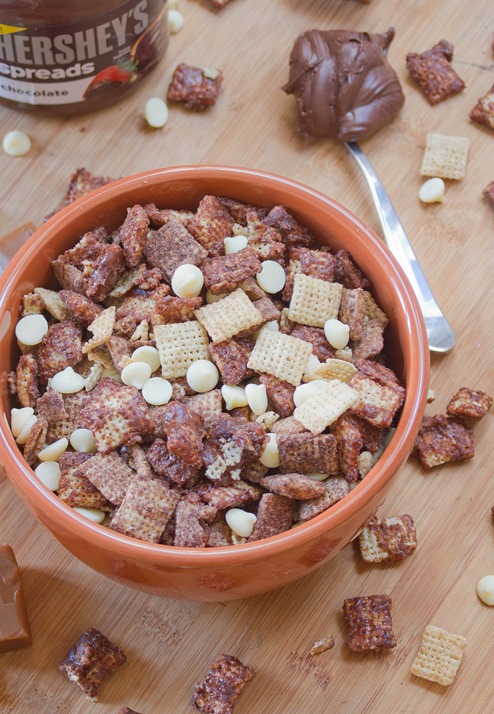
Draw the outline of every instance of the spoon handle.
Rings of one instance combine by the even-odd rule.
[[[356,142],[347,142],[346,147],[360,168],[368,184],[384,235],[384,241],[393,254],[404,271],[411,284],[423,314],[429,341],[429,349],[434,352],[445,353],[451,350],[456,342],[455,336],[451,327],[441,310],[433,294],[426,277],[414,252],[409,239],[386,191],[374,168],[365,154]]]

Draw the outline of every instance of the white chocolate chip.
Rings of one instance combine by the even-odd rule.
[[[242,235],[226,237],[224,241],[225,254],[231,254],[239,251],[243,249],[248,246],[248,241],[247,237]]]
[[[50,388],[53,390],[62,394],[70,394],[78,392],[84,389],[85,383],[84,378],[69,366],[60,372],[59,372],[52,377],[50,381]]]
[[[61,473],[59,465],[56,461],[48,461],[38,465],[35,470],[35,473],[43,484],[51,491],[57,491],[59,487]]]
[[[276,320],[272,320],[265,323],[263,327],[274,332],[279,332],[279,325],[277,321]]]
[[[24,445],[26,443],[33,425],[37,422],[37,416],[33,414],[29,419],[16,439],[16,443],[20,445]]]
[[[251,383],[246,385],[245,391],[249,407],[256,416],[263,414],[267,411],[268,403],[268,399],[265,384],[257,384]]]
[[[136,362],[131,362],[124,367],[121,373],[121,379],[124,384],[136,387],[137,389],[141,389],[145,383],[150,378],[152,371],[151,367],[147,362],[141,361]]]
[[[45,317],[40,314],[33,314],[22,317],[17,324],[15,330],[16,337],[23,345],[32,346],[39,344],[48,330],[48,323]]]
[[[219,301],[228,295],[228,293],[217,294],[217,295],[213,294],[210,290],[207,290],[206,295],[206,303],[208,304],[212,304]]]
[[[312,397],[316,396],[320,392],[321,388],[328,384],[328,382],[324,380],[316,380],[318,379],[302,384],[296,387],[293,396],[293,400],[296,408]]]
[[[169,113],[166,103],[161,98],[153,97],[146,101],[144,112],[145,119],[148,125],[153,128],[160,128],[166,125]]]
[[[184,18],[182,14],[177,10],[173,9],[168,12],[168,17],[170,32],[172,34],[176,34],[183,28],[184,24]]]
[[[38,459],[43,462],[58,461],[62,453],[66,451],[69,443],[67,437],[63,437],[49,445],[44,447],[38,454]]]
[[[273,433],[267,433],[268,439],[264,449],[259,460],[261,464],[269,468],[277,468],[280,464],[280,458],[277,441],[277,435]]]
[[[214,81],[215,80],[217,79],[220,73],[218,69],[214,68],[204,67],[202,71],[203,76],[210,79]]]
[[[266,292],[272,294],[280,292],[285,285],[286,279],[285,271],[281,265],[275,261],[267,260],[262,263],[261,271],[256,275],[256,279],[260,287]]]
[[[419,199],[425,203],[444,202],[445,186],[444,181],[440,178],[431,178],[422,184],[419,190]]]
[[[247,538],[251,535],[255,523],[257,519],[255,514],[243,510],[239,508],[230,508],[225,515],[225,519],[228,525],[235,534],[241,537]]]
[[[3,139],[3,148],[4,152],[11,156],[24,156],[31,150],[31,138],[25,133],[18,130],[13,130],[6,134]]]
[[[478,596],[486,605],[493,606],[494,604],[494,575],[488,575],[483,577],[478,581],[477,588],[477,592]]]
[[[306,476],[316,481],[323,481],[327,479],[329,474],[325,473],[307,473]]]
[[[169,381],[161,377],[154,377],[147,380],[142,387],[142,395],[146,402],[154,406],[159,406],[168,403],[172,395],[173,388]]]
[[[95,451],[96,446],[94,436],[91,430],[84,428],[80,428],[73,431],[69,438],[70,443],[74,450],[80,453],[90,453]]]
[[[18,437],[28,422],[34,414],[34,409],[31,407],[24,407],[20,408],[11,408],[11,429],[14,439]]]
[[[326,338],[334,349],[343,349],[347,346],[349,339],[349,326],[337,319],[330,319],[325,322],[324,329]]]
[[[427,397],[426,399],[427,403],[431,403],[435,400],[436,396],[436,394],[434,390],[429,388],[427,393]]]
[[[152,373],[159,369],[160,365],[159,351],[154,347],[149,345],[147,346],[142,346],[138,348],[132,353],[131,360],[134,362],[143,362],[147,363],[151,367]]]
[[[201,271],[197,266],[190,264],[183,264],[176,269],[172,277],[171,284],[174,293],[179,297],[194,297],[198,296],[202,289],[204,281],[203,275]]]
[[[98,509],[92,508],[75,507],[72,509],[89,520],[100,524],[104,521],[106,514],[102,511]]]
[[[320,368],[321,364],[321,363],[319,359],[313,354],[311,354],[307,362],[305,370],[304,375],[308,375],[316,371],[319,366]]]
[[[244,388],[238,386],[222,385],[221,390],[222,396],[225,402],[225,406],[227,410],[230,410],[248,405],[247,395]]]
[[[168,8],[169,10],[176,9],[178,6],[178,0],[168,0]]]
[[[352,361],[352,349],[348,346],[342,349],[336,349],[335,352],[335,358],[340,359],[346,361]]]
[[[215,388],[219,380],[219,373],[215,364],[209,360],[205,359],[201,359],[192,363],[187,370],[186,379],[190,387],[196,392],[203,393],[210,391]]]

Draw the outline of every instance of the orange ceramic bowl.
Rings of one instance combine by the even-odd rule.
[[[0,283],[0,373],[2,377],[0,413],[0,460],[16,492],[32,514],[76,557],[102,574],[127,585],[156,595],[209,601],[244,598],[277,588],[304,576],[328,561],[355,537],[375,510],[382,504],[395,472],[408,456],[420,424],[428,386],[429,357],[426,334],[419,308],[406,277],[378,237],[345,208],[318,192],[289,179],[253,170],[216,166],[189,166],[155,170],[115,181],[60,211],[34,234],[12,260]],[[288,532],[257,542],[237,546],[206,549],[175,548],[136,540],[86,520],[61,501],[40,482],[24,460],[10,432],[10,406],[5,375],[15,367],[18,356],[14,332],[21,296],[37,286],[55,286],[50,261],[78,240],[84,232],[102,223],[112,230],[123,222],[128,205],[155,202],[158,206],[193,209],[205,194],[225,196],[259,206],[271,207],[281,203],[323,243],[335,250],[346,248],[370,280],[375,296],[391,320],[386,332],[386,351],[389,363],[406,384],[406,397],[392,442],[368,475],[343,499],[326,512]]]

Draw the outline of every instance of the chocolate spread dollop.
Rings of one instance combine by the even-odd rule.
[[[305,139],[332,137],[344,141],[358,140],[368,138],[396,116],[404,103],[404,97],[397,75],[386,60],[386,51],[395,34],[394,27],[382,34],[342,30],[319,31],[313,29],[298,36],[291,53],[289,81],[282,89],[296,97],[300,118],[298,130]]]

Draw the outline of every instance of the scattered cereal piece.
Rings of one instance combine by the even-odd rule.
[[[31,139],[27,134],[19,130],[14,130],[7,133],[3,138],[3,148],[4,152],[13,157],[22,156],[26,155],[31,150]]]
[[[140,713],[127,707],[123,707],[119,710],[118,714],[140,714]],[[170,3],[170,0],[167,1]]]
[[[453,682],[462,659],[467,642],[463,636],[450,633],[443,629],[428,624],[425,629],[419,651],[411,667],[412,674],[427,680],[439,683],[443,686],[448,686]]]
[[[454,46],[445,40],[441,41],[423,54],[409,53],[406,58],[406,66],[412,76],[419,85],[431,105],[435,105],[449,97],[460,92],[465,88],[465,84],[450,65],[453,56]]]
[[[196,111],[202,111],[215,104],[219,93],[223,78],[222,72],[218,70],[217,76],[213,79],[209,76],[205,75],[202,68],[181,63],[176,68],[167,92],[167,97],[169,101],[180,102],[184,104],[186,108]]]
[[[494,575],[488,575],[483,577],[478,581],[477,586],[477,592],[478,596],[485,604],[490,606],[494,606]]]
[[[15,332],[17,339],[23,344],[29,346],[38,345],[48,331],[48,323],[45,317],[40,314],[31,314],[21,318],[16,325]]]
[[[161,128],[166,125],[168,118],[168,108],[165,102],[161,99],[157,97],[147,99],[144,110],[144,116],[148,125],[153,128]]]
[[[315,642],[311,649],[309,653],[310,656],[314,656],[322,653],[328,650],[333,648],[335,644],[335,639],[331,636],[326,638],[321,639]]]
[[[233,714],[233,706],[247,685],[255,676],[255,671],[250,667],[243,665],[239,659],[230,655],[220,654],[215,659],[203,682],[198,682],[194,684],[193,704],[198,710],[207,714]]]
[[[436,398],[436,393],[433,389],[429,388],[427,394],[427,403],[432,403]]]
[[[422,166],[420,171],[421,175],[459,180],[465,176],[466,172],[469,144],[469,140],[464,137],[453,136],[429,133],[426,140],[426,146]]]
[[[392,602],[388,595],[373,595],[345,599],[343,607],[347,628],[347,641],[351,650],[355,652],[364,652],[379,651],[396,647],[396,642],[392,628],[391,606]]]
[[[447,414],[453,416],[463,418],[470,418],[478,421],[484,417],[489,411],[492,405],[493,401],[492,397],[480,390],[473,390],[463,386],[451,399],[446,409]]]
[[[359,536],[359,545],[362,558],[367,563],[387,563],[396,561],[406,558],[417,545],[416,533],[413,518],[407,514],[402,516],[390,517],[382,519],[375,517],[370,520]]]
[[[95,701],[102,683],[122,665],[126,662],[126,656],[119,647],[111,642],[98,630],[94,628],[88,628],[72,646],[66,656],[59,666],[59,670],[78,685],[87,697]]]
[[[182,14],[178,10],[174,9],[170,9],[168,13],[168,17],[170,32],[172,34],[176,34],[182,30],[184,23],[184,18]]]
[[[419,198],[422,202],[427,203],[444,202],[445,186],[444,181],[440,178],[435,177],[424,182],[419,189]]]
[[[470,113],[470,118],[475,121],[489,128],[494,129],[494,84],[485,95],[479,99],[477,103],[472,109]]]
[[[450,462],[468,460],[474,456],[474,443],[472,430],[460,420],[453,417],[448,418],[442,415],[437,415],[424,418],[414,445],[416,451],[423,466],[429,469]]]
[[[487,185],[483,191],[483,196],[488,200],[490,204],[494,207],[494,180]]]

